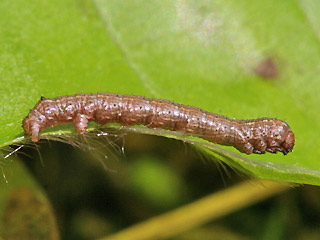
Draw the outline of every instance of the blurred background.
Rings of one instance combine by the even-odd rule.
[[[24,165],[41,187],[52,206],[52,211],[39,213],[33,210],[40,208],[41,204],[30,200],[40,197],[30,191],[29,194],[20,189],[13,191],[8,200],[3,223],[4,239],[20,239],[22,233],[24,239],[59,239],[53,232],[58,231],[62,239],[76,240],[96,239],[108,236],[133,225],[150,219],[155,216],[165,213],[219,191],[223,191],[242,182],[247,181],[249,177],[215,161],[190,145],[180,141],[148,135],[119,132],[112,130],[108,136],[97,137],[92,133],[84,139],[90,142],[90,150],[81,150],[69,144],[43,140],[35,146],[24,147],[18,154]],[[171,237],[162,239],[274,239],[320,239],[320,205],[319,201],[320,191],[318,187],[308,186],[291,187],[282,182],[286,189],[282,192],[251,206],[246,206],[217,219],[208,221],[184,232],[173,233]],[[5,172],[10,185],[14,176],[19,173],[9,167]],[[26,207],[32,216],[17,218],[17,209],[23,210]],[[261,180],[248,186],[248,188],[265,189]],[[74,135],[73,142],[79,144],[85,140]],[[42,203],[46,209],[51,207],[49,203]],[[39,214],[45,219],[39,224]],[[238,198],[236,194],[230,198]],[[13,199],[15,206],[11,207]],[[50,218],[56,219],[50,222]]]

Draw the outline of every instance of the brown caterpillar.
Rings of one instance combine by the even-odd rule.
[[[24,120],[22,126],[27,134],[31,135],[31,140],[35,142],[39,141],[39,134],[40,130],[60,124],[73,123],[75,127],[80,134],[85,134],[89,122],[94,121],[98,124],[105,124],[109,122],[114,122],[119,123],[125,126],[138,125],[143,125],[149,128],[159,128],[182,132],[188,135],[198,136],[211,142],[223,145],[232,146],[244,153],[249,154],[253,153],[260,154],[267,152],[275,153],[279,151],[285,155],[292,151],[295,141],[294,135],[287,123],[283,121],[273,118],[263,118],[251,120],[232,120],[226,117],[207,112],[201,109],[180,104],[165,100],[153,99],[140,96],[128,95],[122,95],[110,93],[99,93],[95,94],[79,94],[67,96],[62,96],[51,99],[43,97],[39,101]]]

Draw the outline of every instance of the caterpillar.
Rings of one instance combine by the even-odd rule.
[[[73,123],[77,131],[81,134],[85,134],[89,121],[94,121],[98,124],[101,125],[111,122],[119,123],[125,126],[139,125],[143,125],[149,128],[158,128],[181,132],[185,134],[199,137],[214,143],[234,147],[241,152],[247,154],[262,154],[266,152],[274,153],[281,152],[285,155],[293,150],[295,140],[295,136],[288,124],[281,120],[274,118],[264,118],[245,120],[230,119],[220,115],[208,112],[198,108],[180,104],[167,100],[153,99],[141,96],[129,95],[124,95],[109,93],[100,93],[92,94],[79,94],[64,96],[60,96],[53,99],[42,97],[39,101],[24,119],[22,126],[33,142],[39,141],[39,134],[40,130],[62,124]]]

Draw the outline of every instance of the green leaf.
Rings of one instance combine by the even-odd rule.
[[[319,2],[315,0],[297,2],[269,0],[255,1],[226,1],[220,0],[204,1],[152,1],[142,0],[126,1],[108,0],[78,1],[74,0],[60,1],[46,1],[32,0],[24,4],[20,2],[7,0],[0,2],[0,85],[1,104],[0,111],[0,147],[21,141],[24,133],[20,123],[41,96],[51,97],[82,92],[112,92],[122,94],[133,94],[170,100],[180,103],[197,107],[233,118],[246,119],[262,117],[276,117],[287,121],[294,131],[296,138],[296,145],[293,152],[286,156],[268,154],[261,156],[237,157],[230,155],[234,166],[262,178],[320,185],[320,164],[318,160],[320,154],[318,132],[320,123],[318,110],[320,82],[319,66],[320,54]],[[277,65],[278,73],[271,79],[260,77],[252,71],[267,57]],[[66,132],[75,129],[70,125],[62,131]],[[234,151],[231,147],[222,149]],[[190,138],[180,137],[186,141]]]

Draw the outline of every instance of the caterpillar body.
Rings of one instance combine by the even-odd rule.
[[[247,120],[240,120],[232,119],[197,108],[176,103],[168,100],[152,99],[141,96],[113,94],[114,93],[98,93],[96,94],[80,94],[65,96],[60,96],[52,99],[43,97],[40,100],[24,119],[22,126],[27,134],[31,136],[31,140],[35,142],[39,141],[39,134],[40,130],[62,124],[73,123],[77,131],[81,134],[85,134],[89,121],[94,121],[98,124],[102,125],[111,122],[119,123],[125,126],[139,125],[143,125],[149,128],[158,128],[182,132],[187,135],[193,135],[221,145],[233,146],[241,152],[248,154],[254,153],[261,154],[268,152],[272,153],[281,152],[285,155],[293,150],[295,138],[291,129],[287,123],[275,118],[263,118]]]

